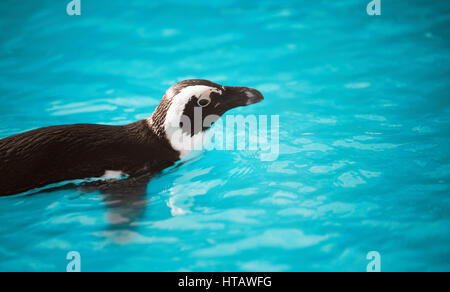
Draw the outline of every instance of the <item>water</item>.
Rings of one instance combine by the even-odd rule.
[[[382,1],[382,17],[368,17],[366,12],[367,1],[224,1],[131,1],[82,1],[82,17],[70,17],[65,14],[66,1],[41,0],[18,4],[10,0],[3,0],[0,5],[0,137],[50,125],[80,123],[124,124],[147,117],[154,109],[166,88],[179,80],[195,77],[230,85],[254,86],[264,93],[266,100],[255,106],[233,110],[230,114],[280,115],[280,157],[274,162],[262,162],[250,151],[211,151],[177,168],[170,169],[150,183],[147,196],[117,200],[95,193],[67,190],[32,196],[0,198],[0,271],[65,271],[69,250],[81,253],[83,271],[366,271],[368,251],[379,251],[383,271],[450,271],[450,201],[449,197],[450,161],[449,149],[450,129],[449,68],[450,6],[448,1]]]

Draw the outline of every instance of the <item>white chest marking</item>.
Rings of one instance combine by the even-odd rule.
[[[126,177],[127,177],[127,175],[121,171],[118,171],[106,170],[104,175],[101,177],[104,179],[120,179]]]

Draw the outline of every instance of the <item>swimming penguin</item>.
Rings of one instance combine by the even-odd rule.
[[[187,80],[177,83],[168,89],[150,118],[127,125],[117,126],[86,124],[55,126],[38,129],[5,138],[0,140],[0,196],[14,195],[64,181],[103,177],[107,179],[122,177],[138,180],[143,177],[148,178],[173,165],[191,150],[180,141],[191,142],[199,137],[222,115],[230,109],[257,103],[263,100],[263,96],[258,90],[251,88],[222,86],[206,80]],[[200,122],[200,127],[193,122],[189,126],[189,121],[195,121],[195,112],[200,106],[202,110],[202,118],[215,117],[208,123]]]

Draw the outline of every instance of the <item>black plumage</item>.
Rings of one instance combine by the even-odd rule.
[[[0,140],[0,195],[5,196],[19,193],[63,181],[104,176],[106,170],[114,170],[121,171],[132,177],[154,174],[174,164],[179,158],[179,153],[171,148],[167,140],[156,135],[149,127],[146,119],[126,126],[114,126],[83,124],[47,127],[27,132]]]

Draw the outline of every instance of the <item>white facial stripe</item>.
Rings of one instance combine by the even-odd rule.
[[[177,95],[173,97],[171,104],[167,113],[164,125],[166,136],[173,148],[181,153],[181,157],[185,156],[195,147],[196,143],[201,142],[203,133],[201,132],[191,137],[191,136],[183,132],[180,125],[185,107],[192,97],[195,96],[200,99],[209,99],[212,92],[222,94],[223,92],[217,88],[201,85],[196,85],[194,86],[189,86],[181,90]]]

